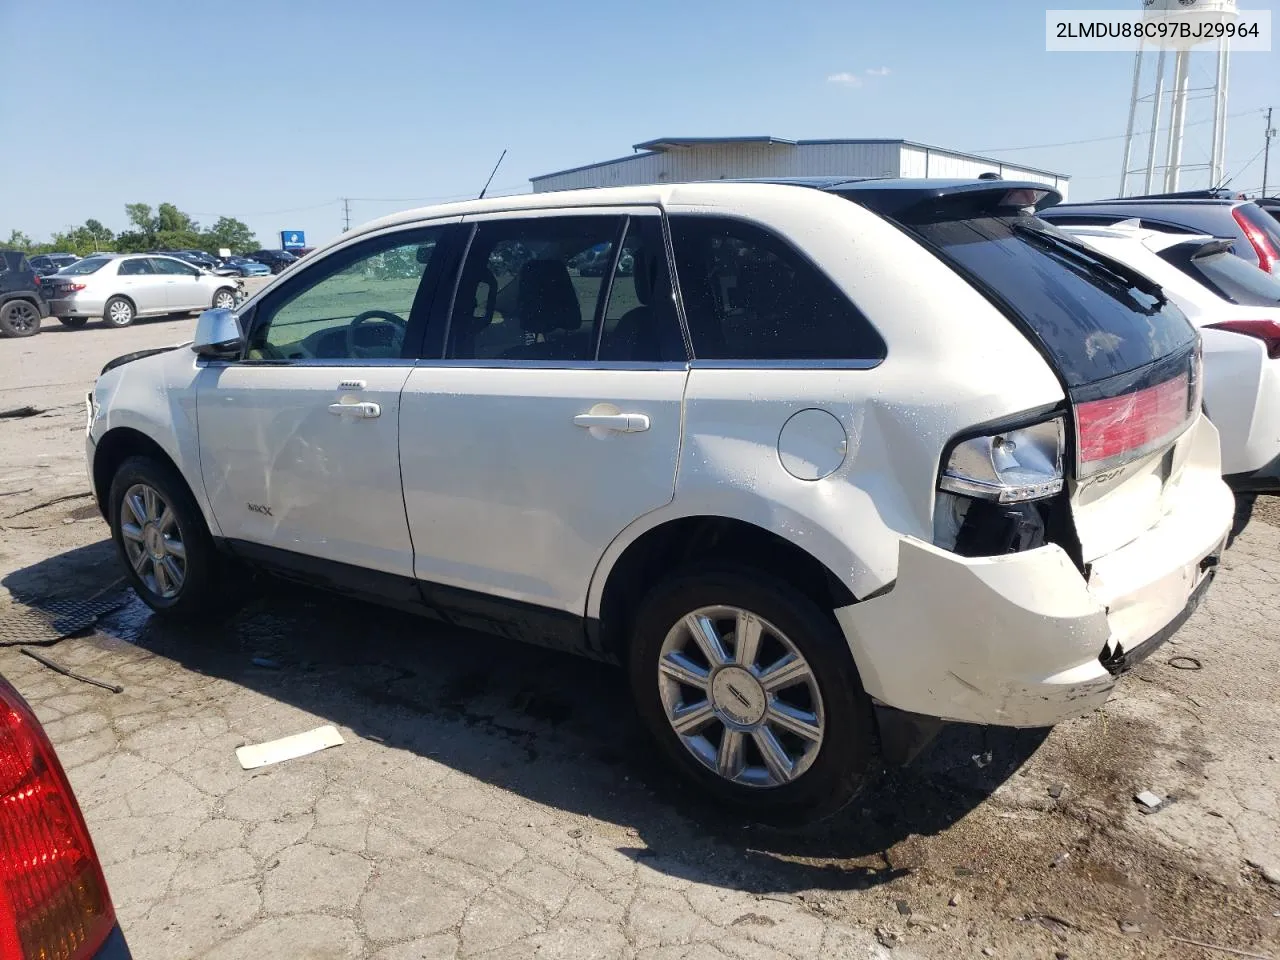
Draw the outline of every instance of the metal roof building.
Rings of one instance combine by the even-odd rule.
[[[906,140],[791,140],[768,136],[661,138],[634,145],[635,154],[530,178],[534,192],[625,185],[761,177],[845,176],[853,177],[972,178],[984,173],[996,173],[1006,179],[1030,180],[1054,186],[1066,200],[1070,176]]]

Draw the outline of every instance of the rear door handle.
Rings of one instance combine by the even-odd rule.
[[[601,428],[618,432],[630,433],[643,432],[650,429],[650,420],[648,416],[643,414],[627,413],[601,415],[588,413],[576,415],[573,419],[575,425],[584,428]]]
[[[369,419],[378,418],[382,412],[378,403],[364,401],[366,402],[342,403],[333,403],[328,406],[329,413],[338,416],[348,416],[358,419]]]

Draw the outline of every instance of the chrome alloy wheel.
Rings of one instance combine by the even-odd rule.
[[[125,550],[134,571],[148,589],[161,598],[172,599],[181,591],[187,572],[186,550],[174,511],[158,491],[144,482],[130,486],[123,499],[120,529]]]
[[[234,294],[227,290],[220,290],[215,296],[213,303],[214,307],[220,309],[232,309],[235,305],[235,298]]]
[[[811,766],[821,749],[825,726],[823,703],[813,671],[793,642],[774,626],[749,611],[734,606],[710,606],[688,613],[669,631],[663,643],[658,666],[659,691],[668,721],[682,743],[704,766],[732,782],[753,787],[777,787],[795,780]]]

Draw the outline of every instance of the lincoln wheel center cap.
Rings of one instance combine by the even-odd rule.
[[[761,722],[767,709],[767,695],[758,680],[748,671],[739,667],[731,666],[721,669],[713,678],[711,686],[711,697],[714,707],[723,719],[742,727],[751,727]]]
[[[166,554],[163,540],[163,536],[158,528],[149,524],[145,527],[143,535],[144,543],[151,557],[158,560],[163,558]]]

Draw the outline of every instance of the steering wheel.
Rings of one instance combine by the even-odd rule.
[[[353,358],[372,358],[376,354],[356,344],[356,333],[360,326],[368,321],[375,320],[388,324],[393,327],[393,331],[390,346],[397,357],[402,349],[408,321],[389,311],[374,309],[360,313],[353,318],[346,329],[346,342],[348,355]]]

